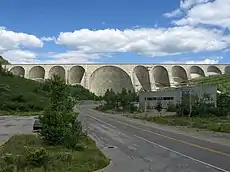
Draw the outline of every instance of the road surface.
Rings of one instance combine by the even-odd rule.
[[[32,128],[34,120],[34,117],[25,117],[7,116],[0,116],[0,144],[5,142],[6,141],[11,137],[16,134],[27,133],[32,133]]]
[[[112,159],[112,164],[104,171],[111,172],[186,172],[215,172],[219,171],[226,172],[230,172],[230,146],[203,140],[196,138],[183,135],[153,127],[147,126],[143,124],[134,122],[126,117],[119,117],[115,115],[105,114],[83,106],[80,109],[80,117],[88,131],[88,132],[96,141],[99,147]]]

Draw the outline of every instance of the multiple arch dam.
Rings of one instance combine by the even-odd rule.
[[[107,89],[111,88],[116,92],[120,92],[123,87],[129,90],[137,91],[141,89],[149,90],[153,91],[163,87],[172,87],[176,85],[198,77],[203,77],[211,75],[217,75],[226,73],[230,73],[230,65],[219,64],[215,65],[197,64],[196,65],[192,64],[40,64],[42,65],[34,64],[14,64],[10,65],[5,65],[5,68],[14,74],[30,79],[42,82],[46,79],[50,79],[54,74],[60,76],[66,83],[74,85],[79,84],[93,92],[97,95],[104,95]]]

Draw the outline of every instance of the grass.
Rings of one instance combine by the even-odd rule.
[[[47,151],[51,159],[48,166],[53,168],[47,171],[64,172],[89,172],[97,170],[106,167],[109,163],[110,160],[97,148],[95,142],[86,136],[82,137],[80,144],[84,145],[85,149],[81,151],[73,151],[68,149],[61,146],[47,146],[38,135],[32,134],[27,135],[15,135],[4,144],[1,148],[0,153],[1,157],[7,153],[11,153],[14,158],[18,155],[24,155],[27,147],[33,148],[37,148],[44,147]],[[30,171],[31,172],[44,172],[43,168],[37,168]],[[69,158],[65,155],[71,155],[71,158]]]
[[[222,92],[226,93],[230,93],[230,74],[222,74],[220,75],[213,75],[206,77],[196,78],[189,81],[189,83],[196,85],[217,85],[217,89]]]
[[[34,114],[39,113],[45,109],[47,107],[49,99],[49,86],[48,86],[43,83],[41,83],[31,80],[17,76],[9,76],[1,75],[0,73],[0,116],[5,115],[18,115],[23,116],[28,115],[30,116]],[[92,100],[98,97],[95,96],[95,95],[88,90],[83,87],[79,85],[75,85],[77,86],[67,86],[69,87],[69,91],[73,97],[75,97],[79,100]]]
[[[219,132],[230,133],[230,118],[228,117],[186,117],[172,116],[168,116],[144,117],[143,115],[143,117],[132,115],[133,116],[128,116],[130,117],[138,119],[146,120],[152,122],[160,124],[165,124],[175,126],[184,126],[192,128],[205,129],[210,131]]]
[[[42,111],[44,107],[45,108],[47,104],[48,98],[47,99],[48,92],[39,89],[40,85],[39,83],[34,81],[23,78],[16,76],[4,76],[0,75],[0,97],[1,95],[0,104],[0,110],[9,111],[19,111],[23,112],[34,111]]]

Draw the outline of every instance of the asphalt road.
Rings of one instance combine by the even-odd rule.
[[[129,119],[118,117],[114,115],[104,114],[86,107],[80,107],[80,117],[89,133],[96,141],[99,147],[112,159],[112,164],[105,170],[108,172],[180,172],[214,172],[219,171],[226,172],[230,171],[230,146],[220,144],[203,140],[169,131],[164,130],[157,128],[150,127],[140,123],[138,124]],[[112,146],[115,148],[108,148]]]

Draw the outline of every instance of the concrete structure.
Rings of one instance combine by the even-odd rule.
[[[45,79],[51,78],[53,74],[57,74],[62,78],[69,84],[80,84],[91,91],[99,95],[103,95],[107,89],[111,88],[115,91],[120,91],[124,87],[133,90],[137,91],[142,88],[146,90],[156,90],[163,87],[174,86],[179,83],[193,78],[200,77],[204,77],[210,75],[214,75],[226,73],[230,73],[230,65],[218,64],[214,65],[198,64],[13,64],[11,65],[5,65],[5,67],[14,74],[23,76],[30,79],[41,81]]]
[[[176,104],[181,102],[181,97],[182,99],[183,94],[187,94],[194,95],[198,96],[199,98],[203,98],[204,93],[206,93],[210,95],[210,100],[207,100],[207,102],[211,103],[216,104],[217,94],[217,86],[197,86],[193,87],[188,87],[180,88],[176,88],[172,90],[158,91],[144,92],[140,92],[139,97],[139,108],[144,110],[147,109],[155,109],[157,103],[159,100],[162,104],[162,108],[167,108],[169,103],[176,105]]]

